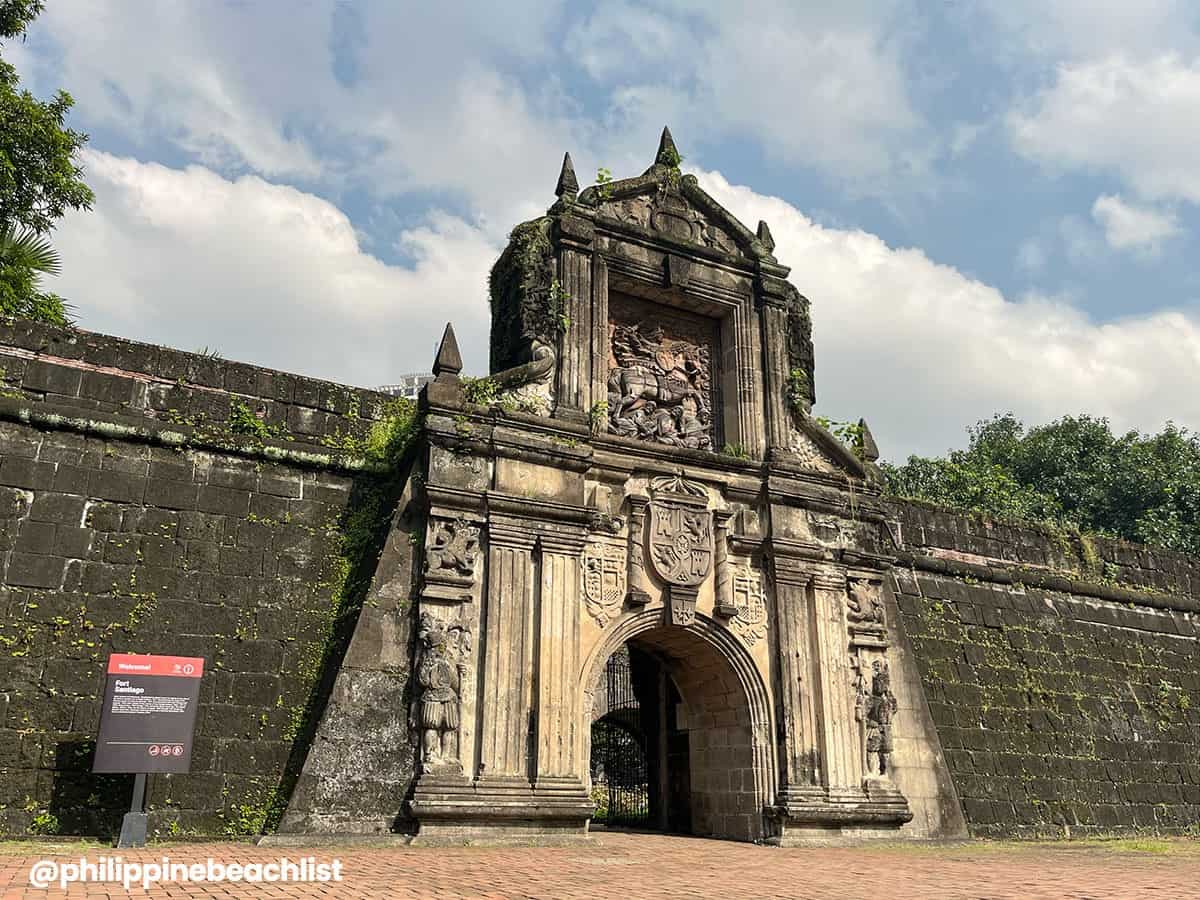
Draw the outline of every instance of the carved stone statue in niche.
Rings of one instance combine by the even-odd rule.
[[[418,635],[420,654],[416,675],[420,693],[421,762],[423,772],[462,772],[459,752],[459,740],[461,687],[471,649],[471,635],[468,627],[460,625],[447,625],[426,612],[420,615]]]
[[[712,449],[712,341],[702,333],[703,329],[683,322],[684,316],[664,317],[662,323],[647,321],[647,309],[625,309],[621,320],[610,323],[610,349],[608,392],[609,430],[622,436],[693,449]],[[614,302],[614,311],[625,305]]]
[[[865,726],[865,746],[868,777],[888,775],[890,758],[893,751],[893,720],[899,705],[890,688],[890,676],[886,659],[878,659],[872,665],[872,676],[869,693],[861,686],[857,707],[857,717]]]
[[[473,576],[475,567],[479,541],[479,530],[462,519],[457,519],[452,521],[440,520],[433,523],[430,542],[426,552],[426,560],[427,572],[439,574],[452,573],[464,576]]]

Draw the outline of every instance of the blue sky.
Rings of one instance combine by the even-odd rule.
[[[451,4],[53,0],[23,43],[4,47],[30,88],[42,95],[64,86],[77,100],[72,123],[92,135],[84,165],[98,197],[95,211],[69,216],[57,233],[67,269],[54,288],[75,302],[83,326],[368,386],[428,366],[441,325],[453,319],[473,370],[486,366],[486,274],[510,227],[549,205],[562,151],[571,150],[582,181],[603,165],[619,176],[639,173],[650,162],[662,124],[669,123],[689,170],[746,222],[769,221],[795,285],[813,300],[820,412],[835,418],[867,417],[887,458],[961,444],[965,424],[1010,408],[1031,423],[1081,411],[1109,416],[1118,428],[1158,429],[1166,419],[1200,427],[1200,285],[1194,264],[1200,195],[1200,8],[1184,3],[1063,0],[751,4],[658,2]]]

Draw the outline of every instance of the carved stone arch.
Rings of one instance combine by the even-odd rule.
[[[749,731],[749,758],[753,781],[744,788],[753,794],[753,807],[758,817],[744,837],[757,840],[765,836],[764,807],[774,799],[778,783],[775,755],[772,749],[773,709],[763,677],[744,645],[724,626],[706,615],[699,613],[688,627],[664,626],[661,609],[650,609],[632,614],[615,623],[588,656],[582,667],[580,685],[582,696],[581,711],[589,722],[593,701],[604,673],[607,660],[622,644],[651,632],[670,637],[672,644],[700,641],[715,659],[719,659],[740,689],[740,699],[745,705],[745,723]],[[590,732],[586,727],[580,729],[579,759],[588,760],[590,753]],[[688,695],[688,681],[675,678],[686,705],[700,706],[704,698]]]

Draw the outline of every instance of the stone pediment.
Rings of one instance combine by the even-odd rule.
[[[831,474],[844,474],[857,478],[867,477],[867,469],[862,459],[812,417],[805,415],[795,417],[788,446],[791,461],[801,470]]]
[[[656,161],[643,175],[591,186],[578,196],[578,203],[595,211],[597,221],[641,232],[654,239],[741,257],[750,262],[776,263],[773,256],[774,242],[764,222],[760,223],[758,233],[753,232],[701,188],[695,176],[682,174],[678,167],[680,158],[668,129],[664,129]]]

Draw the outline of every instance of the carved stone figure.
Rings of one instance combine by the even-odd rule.
[[[613,535],[620,534],[626,524],[623,516],[593,511],[589,519],[589,529],[595,532],[602,532]]]
[[[854,578],[849,581],[847,617],[851,623],[858,623],[884,625],[884,607],[882,602],[880,582]]]
[[[674,329],[679,334],[668,334],[663,325],[639,320],[610,323],[610,356],[608,386],[609,431],[618,435],[693,449],[712,449],[711,386],[711,346],[697,334],[684,335],[685,328]]]
[[[419,721],[422,737],[421,754],[422,772],[462,772],[459,752],[460,704],[462,679],[467,669],[471,645],[470,628],[460,625],[447,625],[426,612],[420,615],[418,635],[420,654],[417,670],[417,681],[421,691]]]
[[[627,563],[625,548],[618,545],[603,543],[593,543],[585,547],[583,555],[584,596],[588,612],[602,629],[617,614],[625,598]]]
[[[744,640],[747,645],[752,646],[765,636],[767,624],[767,612],[760,574],[748,568],[742,568],[735,571],[733,582],[734,603],[738,613],[730,622],[730,627]]]
[[[870,691],[866,692],[861,670],[859,669],[860,681],[857,717],[865,725],[865,745],[868,776],[884,776],[888,774],[890,758],[893,750],[893,720],[898,707],[897,701],[890,689],[890,676],[886,660],[878,659],[873,663]]]
[[[473,576],[478,552],[479,536],[479,529],[462,519],[454,520],[438,520],[433,523],[429,546],[426,551],[426,562],[427,572],[435,574],[453,573],[463,576]]]

